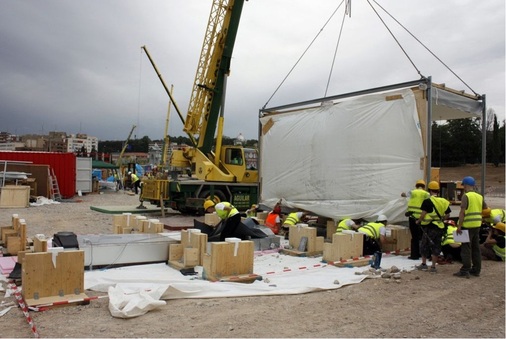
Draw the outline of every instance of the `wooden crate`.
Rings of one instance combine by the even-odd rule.
[[[67,301],[87,297],[84,293],[84,251],[80,250],[59,251],[56,255],[55,262],[53,265],[53,253],[49,252],[33,253],[25,253],[22,265],[22,280],[23,288],[22,293],[28,306],[31,306],[50,303]]]
[[[24,208],[29,207],[30,190],[30,186],[23,186],[7,185],[1,188],[0,201],[0,208]]]
[[[361,257],[363,254],[363,248],[364,234],[357,232],[352,233],[334,233],[332,237],[332,243],[324,243],[323,258],[324,261],[333,262]]]
[[[317,237],[317,229],[314,227],[301,226],[295,225],[297,226],[290,226],[289,235],[289,241],[290,249],[283,249],[281,252],[285,254],[297,256],[314,256],[323,254],[324,241],[324,237]],[[302,239],[307,238],[306,246],[305,244],[305,250],[300,248],[302,242],[306,241]]]
[[[396,225],[386,225],[387,233],[387,240],[396,240],[396,243],[390,244],[384,244],[382,247],[382,251],[384,252],[405,251],[410,249],[411,243],[411,236],[409,228],[407,227]]]
[[[335,232],[336,234],[337,226],[337,222],[331,219],[327,221],[326,226],[327,224],[326,231],[326,239],[332,240],[332,237]]]
[[[253,282],[258,276],[253,273],[254,245],[253,241],[242,241],[236,238],[229,238],[224,242],[214,242],[210,243],[210,252],[206,253],[203,259],[203,279],[211,281],[219,281],[221,280],[239,282]]]
[[[181,244],[171,244],[169,247],[169,254],[168,265],[177,269],[193,267],[203,264],[203,260],[207,247],[207,234],[199,232],[201,230],[191,229],[189,230],[181,230]]]

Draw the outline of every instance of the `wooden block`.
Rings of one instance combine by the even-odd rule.
[[[356,259],[339,261],[331,262],[328,263],[338,267],[360,267],[365,266],[370,264],[371,260],[371,258],[358,258]]]
[[[142,233],[162,233],[163,231],[163,224],[157,219],[148,219],[146,220],[142,220],[141,223],[142,228]]]
[[[256,214],[256,218],[259,219],[265,220],[267,218],[268,214],[268,212],[257,212]]]
[[[25,249],[19,236],[11,236],[7,237],[7,252],[12,255],[17,255],[18,252]]]
[[[183,260],[183,265],[185,268],[192,267],[199,265],[200,257],[200,253],[199,249],[195,248],[186,248],[184,249]]]
[[[334,233],[336,233],[337,228],[337,224],[334,220],[330,219],[332,220],[328,220],[326,226],[327,224],[326,233],[326,239],[327,239],[331,240]]]
[[[224,242],[216,242],[210,243],[211,246],[210,253],[205,255],[203,259],[203,278],[212,281],[218,281],[223,277],[245,275],[253,274],[253,263],[254,245],[253,241]]]
[[[0,208],[24,208],[29,207],[30,190],[30,186],[19,186],[7,185],[1,188],[0,201]]]
[[[411,244],[411,235],[408,227],[401,226],[397,225],[386,225],[387,235],[387,240],[396,240],[396,243],[390,244],[385,244],[381,247],[383,252],[387,252],[404,251],[410,248]]]
[[[290,226],[289,237],[289,245],[294,249],[298,249],[302,238],[307,237],[306,255],[311,256],[321,254],[323,250],[323,245],[324,239],[321,237],[317,237],[317,229],[314,227],[305,227],[295,225],[297,226]],[[320,239],[317,240],[317,238],[322,238]]]
[[[213,213],[206,213],[204,217],[204,223],[207,225],[214,226],[218,224],[221,220],[221,219],[217,214]]]
[[[363,240],[364,234],[357,232],[352,234],[344,233],[334,233],[332,237],[332,243],[324,243],[323,254],[323,260],[330,262],[344,260],[363,256]]]
[[[55,254],[55,266],[52,261],[53,252],[30,253],[26,253],[22,267],[23,295],[28,305],[39,303],[41,298],[55,296],[62,297],[66,295],[70,295],[75,296],[81,294],[84,290],[84,251],[80,250],[69,250],[59,252]]]
[[[169,247],[169,256],[168,260],[171,261],[180,261],[182,258],[184,252],[184,248],[182,244],[170,244]]]
[[[47,252],[48,247],[46,238],[41,236],[42,237],[34,237],[33,241],[34,251],[35,252]]]
[[[9,236],[12,236],[17,234],[17,232],[14,228],[10,226],[6,226],[1,228],[1,237],[2,243],[6,244],[8,235]]]

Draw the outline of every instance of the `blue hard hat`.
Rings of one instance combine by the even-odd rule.
[[[475,185],[475,180],[474,178],[470,176],[466,176],[462,181],[462,185],[476,186]]]

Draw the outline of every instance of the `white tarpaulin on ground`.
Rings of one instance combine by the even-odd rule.
[[[362,282],[367,275],[355,273],[368,270],[370,266],[362,267],[336,267],[322,262],[320,257],[297,257],[279,254],[275,252],[255,256],[253,273],[261,276],[262,280],[257,280],[250,284],[229,282],[212,282],[201,279],[202,266],[195,269],[199,274],[195,276],[184,276],[178,270],[174,269],[163,263],[146,265],[130,266],[104,270],[85,271],[85,289],[109,293],[111,313],[115,316],[125,318],[141,315],[162,304],[159,299],[166,300],[188,298],[207,298],[297,294],[333,289]],[[416,263],[404,256],[388,255],[384,254],[381,265],[384,269],[395,266],[401,270],[411,271]]]
[[[321,106],[284,113],[266,115],[260,119],[264,128],[260,143],[262,158],[260,169],[261,179],[261,202],[271,207],[282,197],[287,205],[308,210],[318,215],[335,219],[369,217],[373,220],[375,215],[384,214],[393,222],[404,220],[406,200],[400,198],[400,193],[414,187],[416,180],[423,179],[424,170],[420,159],[425,157],[415,97],[410,88],[385,93],[362,96],[335,103],[325,103]]]

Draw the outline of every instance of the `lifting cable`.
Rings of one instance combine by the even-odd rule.
[[[336,57],[339,45],[341,38],[345,20],[347,14],[351,17],[351,0],[346,0],[346,5],[339,33],[338,38],[334,52],[333,59],[331,65],[331,67],[325,90],[324,97],[326,97],[330,83],[332,75]]]
[[[265,109],[268,104],[280,88],[284,83],[288,77],[292,72],[301,60],[312,45],[327,25],[341,6],[344,2],[346,0],[342,0],[341,2],[331,15],[317,34],[313,39],[311,42],[288,73],[275,90],[264,105],[262,109]]]
[[[457,78],[470,90],[475,94],[473,95],[480,96],[463,80],[450,68],[425,45],[417,38],[405,27],[387,11],[380,5],[375,1],[377,0],[373,0],[376,5],[378,6],[387,14],[398,24],[421,45],[433,56],[443,65]],[[408,58],[415,68],[416,70],[416,66],[413,63],[400,44],[399,45]],[[373,9],[376,13],[385,26],[393,36],[393,35],[381,18],[374,8]],[[368,0],[369,6],[370,4],[372,8],[372,6]],[[394,38],[398,44],[398,41]],[[419,74],[421,73],[417,70]]]

